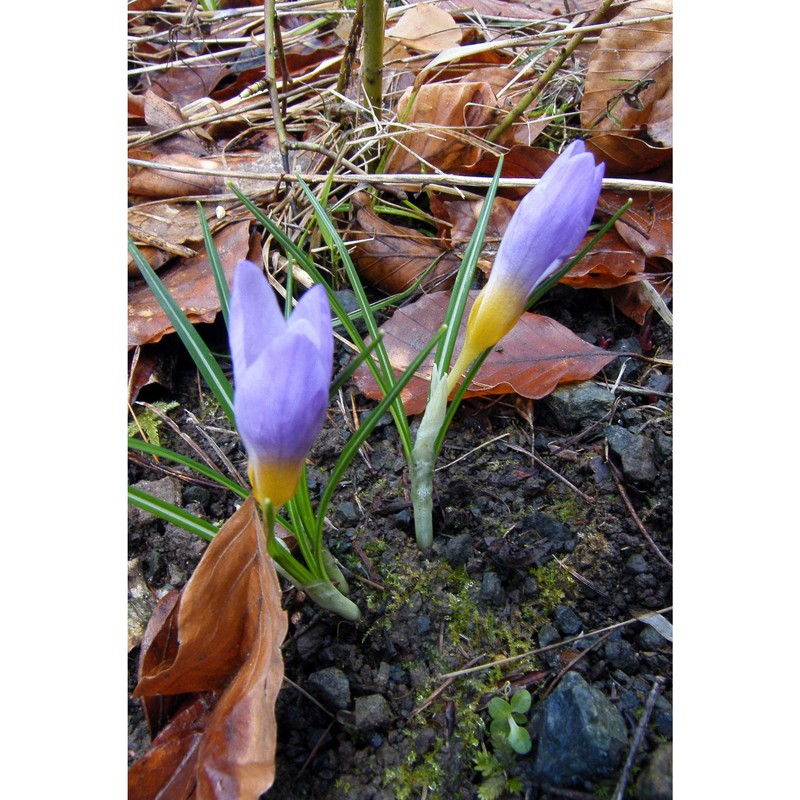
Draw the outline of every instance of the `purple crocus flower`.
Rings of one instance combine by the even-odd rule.
[[[547,170],[538,184],[522,199],[510,221],[501,242],[488,280],[473,304],[468,321],[465,344],[450,374],[449,391],[453,389],[466,369],[481,352],[494,345],[512,329],[525,309],[533,292],[573,254],[585,235],[592,218],[600,192],[605,164],[597,165],[582,141],[576,140],[565,149]]]
[[[229,336],[234,374],[234,409],[237,427],[249,457],[249,475],[255,498],[261,503],[268,499],[277,508],[294,497],[306,455],[323,424],[328,406],[333,364],[333,337],[329,304],[324,288],[317,284],[304,294],[287,321],[267,280],[260,268],[248,261],[240,261],[235,270],[231,292]]]

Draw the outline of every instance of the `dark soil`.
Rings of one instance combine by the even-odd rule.
[[[584,655],[573,667],[621,710],[631,742],[653,680],[664,679],[661,695],[635,757],[631,785],[660,742],[671,741],[672,645],[639,621],[574,642],[571,636],[599,631],[671,605],[671,551],[672,407],[666,379],[652,380],[669,369],[633,355],[606,416],[565,427],[545,400],[534,402],[514,396],[468,400],[462,405],[439,457],[434,506],[436,534],[432,551],[423,555],[415,546],[407,471],[397,433],[387,415],[352,466],[330,509],[327,543],[345,569],[364,619],[353,625],[319,609],[286,583],[284,600],[291,622],[284,648],[286,682],[278,700],[279,743],[277,777],[269,798],[477,798],[481,778],[473,761],[483,745],[491,751],[486,703],[507,684],[530,689],[535,707],[576,654]],[[558,289],[536,310],[554,317],[587,340],[630,352],[639,342],[646,356],[671,359],[670,331],[657,316],[643,330],[616,312],[601,292]],[[131,509],[130,557],[140,559],[146,580],[158,595],[187,581],[205,546],[198,538]],[[146,387],[139,399],[179,400],[169,416],[213,458],[217,458],[186,412],[190,410],[244,475],[246,459],[234,435],[219,432],[229,427],[189,364],[178,357],[174,388]],[[348,387],[310,455],[311,497],[317,497],[352,427],[351,394],[361,417],[375,406]],[[507,774],[522,779],[522,797],[609,797],[621,774],[573,789],[539,786],[528,776],[532,754],[511,759]],[[606,441],[610,424],[642,435],[652,446],[653,475],[627,475]],[[233,513],[233,496],[212,488],[168,478],[188,509],[218,523]],[[541,643],[570,641],[521,660],[446,680],[445,673],[538,649]],[[149,740],[137,702],[131,700],[130,759],[142,754]],[[334,666],[343,672],[347,682],[326,694],[316,673]],[[130,481],[164,480],[164,474],[130,463]],[[623,360],[616,360],[595,381],[605,387],[616,383]],[[165,427],[161,428],[164,445],[186,449]],[[131,689],[135,684],[136,648],[131,653]],[[205,330],[212,344],[221,337],[219,328]],[[175,342],[166,342],[160,351],[181,350]],[[615,467],[630,508],[611,472]],[[379,694],[387,703],[366,699]]]

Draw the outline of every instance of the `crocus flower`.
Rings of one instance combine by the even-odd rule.
[[[597,165],[582,141],[576,140],[565,149],[547,170],[538,184],[522,199],[510,221],[501,242],[488,280],[473,304],[468,320],[465,344],[449,376],[449,392],[458,383],[463,373],[480,353],[493,346],[512,329],[525,309],[533,292],[571,256],[585,235],[592,218],[601,188],[604,164]]]
[[[303,295],[287,321],[266,278],[255,264],[241,260],[235,270],[231,292],[229,334],[234,376],[234,409],[237,427],[249,457],[249,475],[255,498],[261,503],[268,499],[277,508],[293,497],[296,491],[305,457],[322,426],[328,406],[333,364],[333,338],[329,303],[323,286],[314,286]]]

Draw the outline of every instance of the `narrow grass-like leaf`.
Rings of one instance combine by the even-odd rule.
[[[230,292],[218,252],[213,240],[205,215],[202,204],[198,200],[197,204],[206,251],[212,270],[226,328],[229,328]]]
[[[232,396],[233,392],[231,384],[227,379],[207,346],[166,289],[160,279],[133,242],[129,239],[129,249],[142,275],[150,287],[191,356],[198,369],[203,376],[229,420],[235,425]]]
[[[439,330],[411,363],[406,371],[396,380],[395,384],[371,413],[368,418],[351,437],[343,448],[338,460],[331,473],[318,505],[317,514],[317,531],[321,535],[322,527],[327,507],[345,471],[361,446],[378,423],[383,415],[399,397],[402,390],[415,373],[421,366],[427,356],[438,343],[446,333],[446,326],[442,326]]]
[[[189,513],[184,510],[148,493],[132,487],[128,487],[128,499],[130,503],[158,517],[174,524],[201,538],[210,541],[217,533],[218,527]]]
[[[231,490],[244,499],[249,496],[249,491],[217,471],[200,462],[163,447],[135,438],[129,438],[128,443],[129,449],[137,450],[161,458],[172,461],[188,468],[197,473],[209,478],[218,483],[221,487]]]

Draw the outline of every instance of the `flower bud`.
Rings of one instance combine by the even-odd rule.
[[[237,427],[249,458],[249,475],[255,498],[260,504],[269,499],[276,508],[294,497],[306,455],[323,424],[328,406],[333,364],[333,337],[329,304],[323,287],[317,284],[303,295],[287,321],[284,317],[276,297],[262,271],[250,261],[240,261],[235,270],[231,294],[229,335],[234,376],[234,409]]]
[[[571,256],[584,237],[591,222],[600,192],[604,170],[604,164],[597,165],[582,141],[576,140],[565,149],[547,170],[540,181],[520,202],[508,225],[499,247],[488,281],[475,300],[468,319],[465,344],[450,374],[449,391],[453,389],[473,360],[485,350],[493,346],[512,329],[525,309],[533,292]]]

